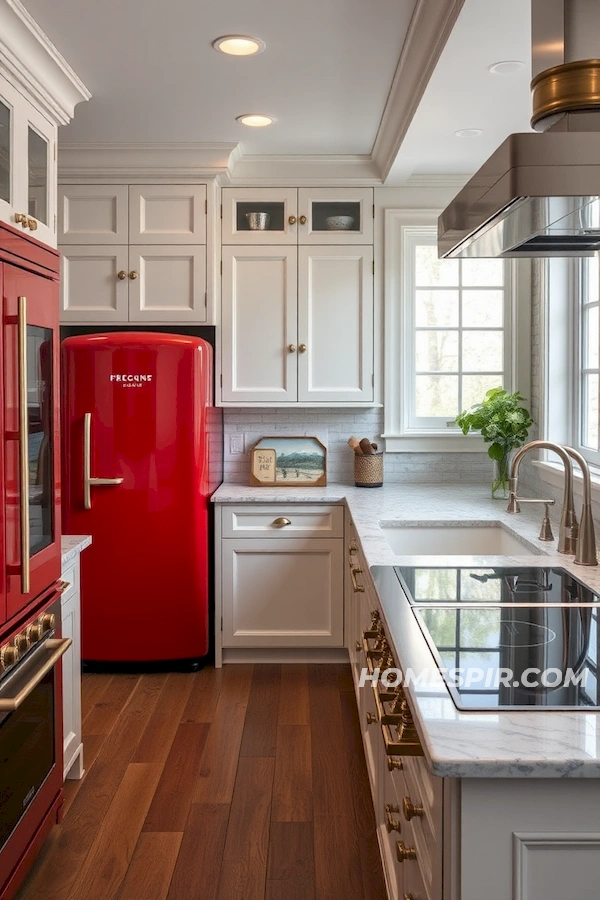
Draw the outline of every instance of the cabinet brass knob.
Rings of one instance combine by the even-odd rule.
[[[407,860],[416,860],[417,856],[416,849],[413,847],[407,847],[402,841],[398,841],[396,844],[398,862],[403,862]]]
[[[403,769],[403,762],[400,758],[389,756],[387,756],[387,766],[390,773],[396,769],[401,770]]]
[[[284,517],[279,517],[274,520],[272,524],[278,527],[284,527],[292,524],[290,520],[288,518]]]
[[[293,353],[296,352],[296,345],[292,343],[293,344],[289,344],[288,349],[289,353]]]
[[[360,641],[356,641],[355,644],[355,649],[357,652],[362,650],[362,642]]]
[[[24,214],[19,213],[15,213],[14,218],[15,223],[17,224],[21,224],[25,227],[28,227],[27,222],[28,217]]]
[[[63,593],[71,586],[69,582],[62,580],[60,580],[57,585],[58,589],[60,593]]]
[[[124,270],[120,270],[117,274],[117,278],[120,280],[125,280],[127,276],[127,272]]]
[[[307,350],[307,346],[305,343],[301,343],[298,348],[300,353],[305,353]]]
[[[351,567],[350,571],[352,584],[354,592],[358,592],[362,593],[365,592],[365,587],[358,582],[356,576],[362,573],[362,569],[355,567]]]
[[[355,541],[350,541],[348,551],[349,555],[353,555],[358,553],[358,549],[357,545]]]
[[[132,280],[134,280],[138,278],[138,272],[134,270],[131,270],[129,274],[129,278]]]
[[[423,807],[415,806],[411,801],[409,797],[405,796],[403,799],[403,813],[407,821],[409,821],[415,817],[423,817],[425,812]]]
[[[29,229],[33,231],[37,230],[38,224],[36,219],[32,217],[27,217],[27,221],[26,224]]]
[[[304,225],[308,222],[307,218],[305,215],[301,215],[299,218],[299,224]]]
[[[377,723],[378,719],[376,714],[367,711],[366,718],[367,725],[373,724]]]
[[[292,215],[291,214],[288,218],[288,223],[289,225],[293,225],[296,224],[297,218],[296,220],[296,216]]]
[[[384,808],[385,814],[385,823],[387,832],[391,833],[392,831],[401,832],[401,825],[400,821],[394,818],[393,814],[399,812],[399,807],[392,804],[385,804]]]

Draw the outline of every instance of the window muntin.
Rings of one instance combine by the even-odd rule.
[[[502,260],[441,260],[437,258],[436,229],[430,226],[406,226],[403,230],[405,341],[405,433],[422,431],[448,433],[448,425],[461,411],[482,400],[487,390],[507,383],[507,374],[510,370],[509,347],[504,335],[509,324],[508,281],[508,264]]]
[[[600,267],[598,254],[594,257],[581,260],[579,275],[579,367],[578,399],[577,408],[579,413],[578,434],[578,444],[582,453],[590,463],[600,465],[600,427],[599,404],[600,382]]]

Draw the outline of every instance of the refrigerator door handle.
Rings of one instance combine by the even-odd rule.
[[[83,455],[83,480],[84,508],[87,510],[91,509],[91,487],[101,485],[119,485],[123,483],[123,477],[109,478],[92,477],[91,472],[91,424],[92,414],[88,412],[84,414]]]
[[[19,402],[19,451],[21,550],[21,571],[22,593],[27,594],[30,590],[30,530],[29,507],[29,453],[28,438],[29,424],[28,419],[27,370],[27,301],[25,296],[18,296],[18,380]]]

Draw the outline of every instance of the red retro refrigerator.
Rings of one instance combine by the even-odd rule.
[[[212,405],[212,346],[200,338],[156,333],[117,332],[68,338],[62,344],[63,402],[64,532],[92,535],[93,543],[82,557],[82,658],[98,662],[143,662],[196,659],[207,654],[209,646],[209,497],[221,480],[222,440],[221,411]]]

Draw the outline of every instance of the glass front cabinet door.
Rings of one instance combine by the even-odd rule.
[[[239,244],[252,245],[300,245],[371,244],[373,240],[373,192],[371,188],[352,189],[294,188],[244,188],[240,189],[224,188],[222,195],[222,244],[227,245]]]
[[[8,83],[0,78],[0,220],[5,222],[49,245],[56,246],[56,127],[31,105],[27,99]]]

